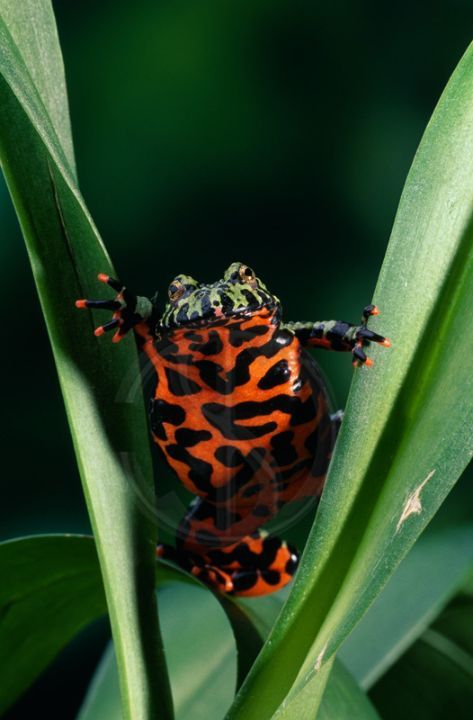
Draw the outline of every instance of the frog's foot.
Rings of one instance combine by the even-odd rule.
[[[372,304],[367,306],[363,309],[361,325],[355,328],[354,337],[354,345],[352,349],[353,357],[353,364],[356,368],[363,365],[370,367],[374,364],[372,359],[366,356],[364,349],[369,346],[372,341],[388,348],[392,345],[389,339],[370,330],[367,326],[367,322],[371,316],[379,315],[379,310],[377,306]]]
[[[277,537],[270,535],[263,531],[258,531],[227,547],[209,550],[203,558],[198,558],[191,572],[207,584],[222,592],[237,596],[253,596],[264,595],[277,591],[290,582],[297,568],[299,558],[296,549]]]
[[[131,293],[120,281],[100,272],[98,279],[109,286],[117,292],[115,299],[103,300],[78,299],[75,303],[76,307],[81,309],[86,308],[92,309],[109,310],[113,312],[111,320],[95,329],[94,334],[100,336],[107,332],[115,330],[112,341],[119,342],[133,327],[147,319],[152,313],[152,303],[146,298],[139,298]]]
[[[202,557],[190,554],[178,550],[172,546],[167,544],[157,544],[156,553],[157,558],[170,561],[181,567],[184,570],[200,578],[202,582],[222,592],[231,593],[234,588],[231,576],[231,572],[225,571],[217,567],[207,564]]]
[[[216,591],[236,596],[254,596],[270,594],[280,589],[290,582],[297,568],[299,557],[296,549],[279,538],[264,531],[257,531],[229,545],[216,548],[202,545],[197,552],[197,547],[187,551],[184,546],[178,550],[168,545],[158,545],[156,552],[157,557],[172,561]]]

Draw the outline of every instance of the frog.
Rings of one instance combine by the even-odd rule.
[[[94,330],[97,337],[114,330],[112,342],[121,342],[131,331],[154,372],[156,384],[149,406],[150,433],[162,457],[186,489],[195,496],[177,527],[175,546],[159,544],[156,549],[157,558],[169,559],[219,593],[237,596],[262,596],[281,589],[291,581],[299,565],[299,550],[264,527],[286,506],[301,501],[319,502],[340,424],[340,413],[336,413],[320,369],[308,349],[313,348],[350,353],[355,367],[370,367],[374,362],[365,353],[372,342],[389,348],[390,340],[366,327],[370,317],[379,313],[374,304],[364,307],[359,325],[344,321],[283,321],[282,304],[248,265],[233,261],[218,281],[205,284],[186,274],[178,274],[169,285],[167,301],[161,313],[156,297],[137,296],[121,282],[101,272],[97,278],[117,293],[112,299],[77,299],[77,308],[113,311],[111,319]]]

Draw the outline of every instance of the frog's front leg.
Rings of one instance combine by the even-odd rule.
[[[361,325],[354,325],[348,322],[335,320],[311,322],[292,322],[284,323],[280,326],[293,332],[303,346],[312,347],[318,347],[329,350],[338,351],[351,351],[353,355],[353,362],[355,366],[362,365],[371,366],[374,362],[367,357],[363,348],[369,346],[370,342],[375,342],[389,348],[391,344],[387,338],[374,332],[367,328],[367,322],[370,316],[379,314],[376,305],[369,305],[363,309]]]
[[[97,300],[85,299],[76,300],[76,307],[82,308],[109,310],[113,312],[111,320],[95,329],[95,335],[99,336],[107,332],[115,330],[112,341],[119,342],[132,328],[141,342],[153,341],[157,327],[157,318],[156,309],[152,301],[145,297],[135,295],[119,281],[105,274],[99,273],[98,279],[109,286],[117,292],[116,296],[112,299],[101,299]]]

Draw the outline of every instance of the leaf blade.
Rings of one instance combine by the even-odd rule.
[[[455,333],[455,317],[468,317],[472,310],[473,264],[473,90],[473,50],[471,45],[452,77],[429,124],[408,177],[375,295],[375,303],[388,311],[382,328],[394,341],[395,352],[382,356],[373,351],[378,367],[371,375],[357,373],[319,510],[291,594],[279,620],[227,718],[269,718],[294,681],[306,683],[328,661],[387,581],[388,577],[431,518],[470,459],[473,445],[472,375],[464,361],[473,340],[470,326],[462,334]],[[434,318],[440,342],[436,343],[431,324]]]
[[[33,83],[26,64],[6,25],[4,14],[0,19],[0,98],[3,106],[0,121],[0,154],[3,169],[23,231],[58,370],[103,574],[119,666],[125,713],[130,717],[136,712],[142,717],[172,717],[169,689],[157,618],[154,588],[154,564],[155,524],[152,517],[154,502],[147,424],[141,395],[124,392],[123,381],[140,378],[136,352],[131,341],[118,348],[96,342],[92,335],[90,317],[77,313],[73,300],[93,293],[92,274],[98,270],[112,272],[111,264],[80,195],[69,161],[38,89]],[[48,2],[52,25],[54,19]]]
[[[2,670],[2,682],[0,686],[0,714],[4,711],[31,683],[55,656],[80,629],[106,612],[106,603],[93,538],[82,536],[35,536],[0,543],[0,575],[2,579],[0,586],[0,666]]]
[[[423,632],[458,591],[473,564],[473,526],[468,520],[468,510],[471,505],[472,493],[468,484],[470,477],[468,471],[432,522],[399,566],[379,596],[342,646],[338,655],[363,689],[371,687]]]
[[[50,0],[24,0],[20,3],[9,0],[0,0],[0,14],[11,35],[13,42],[19,50],[33,83],[37,87],[72,172],[76,175],[64,66],[56,26],[51,8]]]

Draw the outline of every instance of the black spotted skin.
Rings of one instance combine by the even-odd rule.
[[[169,301],[161,317],[151,301],[131,295],[120,283],[105,276],[98,276],[118,291],[115,301],[77,301],[78,307],[106,307],[115,311],[112,322],[117,342],[133,327],[140,346],[154,367],[157,385],[150,406],[150,420],[153,439],[185,488],[197,496],[177,528],[176,547],[158,546],[158,555],[171,558],[210,585],[226,593],[251,596],[273,592],[289,582],[297,568],[298,552],[284,541],[261,529],[287,502],[320,496],[339,425],[331,419],[331,407],[318,368],[302,345],[352,351],[355,364],[370,364],[363,349],[371,340],[388,346],[389,341],[365,327],[367,318],[378,311],[374,306],[367,306],[361,326],[335,321],[320,323],[282,323],[280,303],[246,265],[233,263],[219,282],[204,286],[188,276],[180,275],[169,286]],[[96,331],[98,335],[110,328],[110,322]]]

